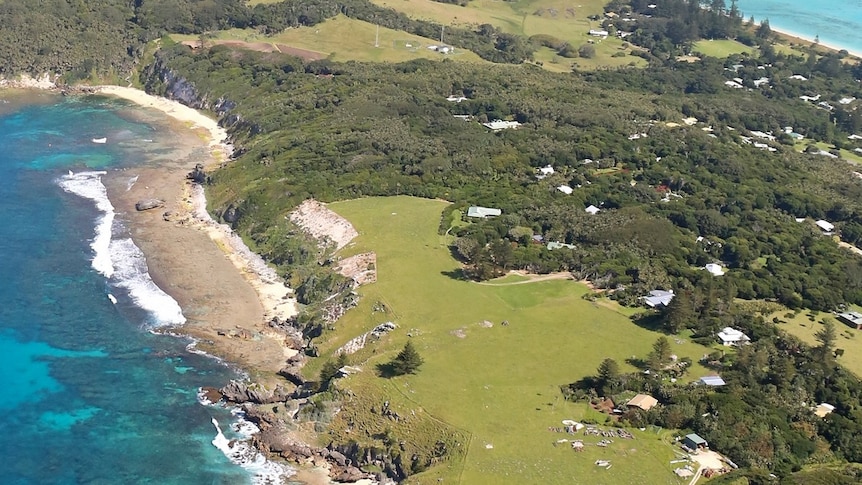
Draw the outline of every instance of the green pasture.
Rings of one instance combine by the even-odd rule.
[[[377,25],[339,15],[311,27],[300,27],[288,29],[276,35],[264,35],[253,29],[233,29],[216,32],[211,38],[217,40],[236,40],[255,43],[284,44],[293,47],[317,52],[335,61],[345,62],[351,60],[365,62],[403,62],[419,58],[438,60],[450,59],[471,62],[485,62],[471,51],[459,49],[449,54],[443,54],[427,49],[428,45],[436,45],[440,42],[380,26],[378,34]],[[171,35],[175,41],[198,40],[200,36],[188,35]]]
[[[637,431],[635,440],[616,439],[607,449],[594,446],[599,438],[568,435],[547,430],[561,425],[561,419],[596,419],[601,424],[607,418],[582,403],[564,402],[558,387],[594,373],[603,358],[613,357],[628,371],[627,357],[645,357],[660,334],[637,326],[625,315],[632,311],[614,311],[611,301],[590,302],[582,297],[590,291],[585,285],[562,279],[521,284],[483,285],[459,279],[459,266],[437,232],[444,201],[405,197],[369,198],[333,203],[329,207],[352,222],[360,234],[340,255],[345,256],[367,251],[377,252],[378,281],[360,288],[361,301],[318,341],[324,357],[351,339],[386,321],[394,321],[399,328],[350,357],[363,371],[338,383],[340,387],[373,388],[410,414],[420,410],[471,437],[464,461],[459,466],[444,466],[417,476],[420,483],[436,483],[437,477],[467,483],[587,483],[604,484],[680,484],[669,461],[675,457],[668,432]],[[391,359],[409,338],[426,361],[418,375],[388,379],[376,376],[375,366]],[[675,354],[698,361],[709,349],[682,339],[671,339]],[[568,444],[554,444],[557,439],[583,438],[588,447],[582,453],[574,452]],[[608,459],[614,465],[608,470],[593,465],[596,459]],[[703,376],[707,370],[695,364],[691,378]],[[521,278],[510,276],[495,283],[519,283]],[[323,359],[316,359],[307,369],[310,376]],[[354,419],[362,423],[361,411]]]
[[[693,53],[719,58],[725,58],[731,55],[747,53],[753,55],[756,53],[757,49],[752,47],[747,46],[735,40],[723,39],[721,40],[702,40],[695,42],[692,48]]]
[[[484,62],[472,51],[458,50],[453,54],[442,54],[429,50],[427,46],[440,44],[437,41],[395,30],[380,27],[378,47],[374,47],[377,36],[377,26],[368,22],[347,18],[343,14],[314,26],[289,29],[272,37],[273,41],[304,49],[333,54],[331,60],[340,61],[403,62],[418,58],[425,58],[437,60],[448,59],[476,62]]]
[[[588,17],[594,15],[603,15],[605,0],[588,0],[575,4],[558,0],[523,0],[517,1],[473,0],[465,7],[428,0],[372,0],[375,4],[395,9],[416,19],[433,21],[440,24],[472,28],[484,24],[490,24],[505,32],[528,37],[539,34],[549,35],[567,42],[574,46],[580,46],[592,39],[588,34],[588,30],[600,28],[600,22],[590,21]],[[558,56],[552,49],[544,48],[537,50],[535,60],[542,63],[545,68],[552,71],[567,72],[576,64],[579,69],[595,69],[601,67],[612,67],[627,66],[633,62],[637,66],[646,66],[646,61],[636,56],[611,57],[621,51],[627,54],[632,50],[622,47],[623,42],[617,38],[607,38],[602,45],[597,43],[596,56],[591,59],[568,59]]]
[[[779,318],[778,328],[798,338],[807,344],[814,346],[819,345],[814,335],[823,327],[823,319],[830,319],[835,323],[838,336],[834,347],[846,350],[844,355],[838,358],[838,362],[856,375],[862,376],[862,331],[852,328],[841,322],[832,313],[810,311],[806,310],[796,314],[791,310],[782,310],[769,315],[767,319],[772,322],[774,318]],[[854,306],[849,310],[862,311],[859,307]]]
[[[824,142],[815,142],[809,139],[802,139],[804,140],[799,140],[794,143],[794,147],[796,151],[801,152],[805,150],[808,146],[812,144],[821,150],[827,151],[827,152],[835,149],[834,145]],[[839,151],[840,158],[857,165],[862,164],[862,157],[861,155],[853,151],[841,148]]]

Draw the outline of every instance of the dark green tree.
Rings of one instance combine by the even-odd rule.
[[[672,352],[669,340],[664,336],[660,336],[653,345],[653,351],[650,353],[648,361],[650,370],[656,371],[661,369],[670,362]]]
[[[664,330],[672,334],[678,333],[686,328],[693,323],[695,316],[694,307],[690,293],[687,291],[680,291],[671,301],[667,307],[664,325]]]
[[[414,347],[411,341],[408,341],[399,353],[389,364],[393,374],[398,375],[413,374],[417,371],[424,361]]]
[[[606,358],[602,362],[598,368],[596,379],[596,388],[600,395],[607,395],[613,393],[619,381],[620,369],[619,365],[614,359]]]
[[[815,350],[824,357],[830,355],[835,343],[837,336],[837,332],[835,324],[832,320],[827,318],[828,319],[824,319],[822,328],[815,333],[815,338],[820,344]]]
[[[346,365],[348,365],[348,359],[346,354],[340,353],[335,360],[328,360],[321,368],[319,376],[319,380],[321,388],[326,388],[329,384],[337,375],[339,370]]]

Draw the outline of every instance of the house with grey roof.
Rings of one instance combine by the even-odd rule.
[[[660,308],[667,307],[674,297],[674,290],[651,290],[649,295],[641,298],[644,302],[645,305],[651,308]]]
[[[478,206],[472,206],[468,208],[467,215],[469,217],[478,218],[482,218],[495,217],[501,215],[502,210],[495,208],[490,208]]]

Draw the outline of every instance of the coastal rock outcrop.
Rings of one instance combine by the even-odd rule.
[[[157,208],[165,207],[165,201],[159,199],[151,198],[149,199],[145,199],[138,201],[135,205],[136,211],[145,211]]]
[[[195,165],[193,170],[188,173],[186,178],[198,184],[205,184],[208,180],[207,175],[204,169],[204,165],[200,163]]]
[[[261,385],[253,383],[247,384],[243,382],[233,380],[228,384],[219,390],[224,399],[230,402],[239,403],[271,404],[272,403],[283,402],[289,398],[290,392],[286,391],[280,384],[273,389],[267,389]]]

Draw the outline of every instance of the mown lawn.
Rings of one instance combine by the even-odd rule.
[[[831,313],[808,311],[803,311],[797,314],[790,310],[782,310],[768,316],[768,320],[779,319],[778,328],[787,332],[797,337],[807,344],[814,346],[819,345],[815,337],[816,333],[823,328],[823,321],[826,317],[835,323],[838,336],[834,347],[844,349],[845,354],[837,359],[839,363],[858,376],[862,376],[862,331],[852,328],[841,322]],[[854,307],[850,310],[861,311],[859,307]],[[787,317],[788,313],[793,316]]]
[[[754,55],[757,51],[756,48],[750,47],[734,40],[725,39],[723,40],[702,40],[695,43],[692,48],[692,52],[708,56],[719,58],[725,58],[733,54],[739,54],[746,53]]]
[[[436,483],[437,477],[467,483],[513,483],[678,484],[669,461],[674,458],[670,432],[635,430],[635,440],[618,439],[608,448],[595,447],[596,437],[586,437],[587,451],[576,454],[567,443],[555,446],[555,440],[575,437],[549,431],[547,427],[560,427],[562,419],[606,419],[585,404],[564,402],[558,387],[594,373],[603,358],[613,357],[628,371],[627,357],[645,357],[659,334],[637,326],[625,315],[631,311],[614,311],[615,303],[604,300],[594,303],[581,298],[590,291],[585,285],[571,281],[557,280],[499,286],[481,285],[458,278],[459,266],[437,233],[440,215],[447,202],[404,197],[362,199],[329,204],[330,208],[350,220],[361,235],[343,251],[343,256],[371,250],[377,253],[378,282],[360,288],[361,302],[319,341],[322,355],[328,355],[345,342],[384,321],[393,320],[400,328],[351,357],[364,371],[340,382],[340,386],[372,387],[409,413],[421,410],[471,436],[465,460],[456,466],[443,467],[417,476],[420,483]],[[426,361],[418,375],[388,379],[376,376],[375,365],[390,360],[409,338]],[[684,339],[671,339],[675,354],[697,360],[709,350]],[[594,466],[595,459],[609,459],[614,466],[607,470]],[[690,375],[696,379],[707,372],[697,364]],[[521,280],[510,276],[502,281],[509,283]],[[373,311],[383,303],[387,311]]]

